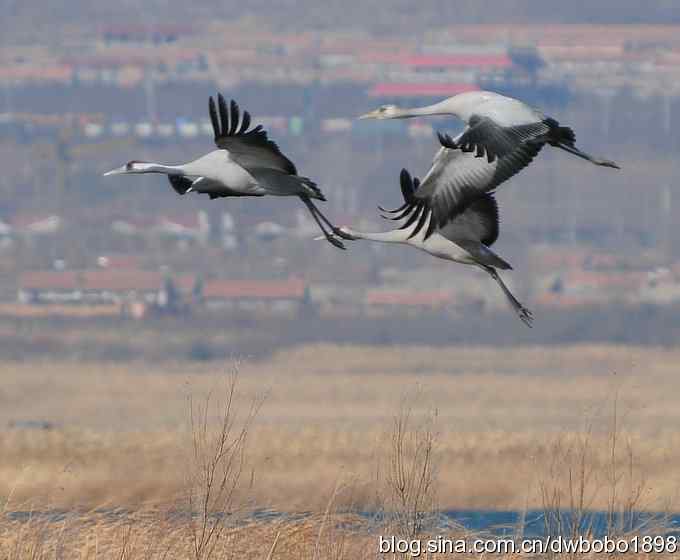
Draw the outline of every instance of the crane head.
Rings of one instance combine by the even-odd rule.
[[[399,108],[395,105],[383,105],[378,108],[368,113],[362,115],[357,118],[361,119],[383,119],[398,118],[400,115]]]
[[[102,175],[107,176],[125,174],[146,173],[150,171],[150,167],[152,164],[145,162],[134,160],[120,167],[107,172]]]

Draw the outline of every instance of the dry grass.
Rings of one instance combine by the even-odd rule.
[[[365,481],[354,489],[353,501],[370,503],[376,462],[387,455],[385,433],[406,390],[419,384],[422,398],[412,404],[414,415],[436,408],[438,431],[437,451],[443,466],[437,476],[438,505],[445,508],[502,508],[541,507],[542,499],[534,473],[549,466],[550,447],[558,434],[564,442],[578,437],[589,423],[594,459],[604,464],[609,455],[605,417],[613,390],[618,391],[621,427],[639,452],[639,467],[645,471],[650,505],[677,494],[680,451],[680,413],[675,400],[680,384],[676,371],[680,351],[589,346],[557,349],[486,350],[385,349],[321,346],[281,353],[268,362],[242,364],[240,390],[247,401],[268,390],[268,400],[250,429],[250,455],[244,471],[252,481],[252,498],[286,510],[320,509],[339,476]],[[223,373],[210,366],[163,366],[162,372],[149,365],[123,366],[60,363],[0,364],[0,427],[12,421],[34,419],[55,422],[52,431],[5,429],[0,437],[0,497],[12,493],[19,502],[46,496],[54,506],[133,505],[170,502],[181,488],[191,442],[187,397],[208,394]],[[595,496],[591,507],[607,508],[607,497]]]
[[[242,365],[237,389],[236,378],[202,368],[165,368],[59,364],[4,365],[0,423],[33,419],[55,422],[53,430],[7,429],[0,437],[0,558],[206,559],[211,558],[376,558],[377,535],[426,536],[432,529],[429,516],[438,507],[545,509],[548,531],[589,535],[588,510],[608,511],[610,534],[633,534],[640,528],[622,523],[618,514],[645,509],[658,511],[670,507],[677,489],[678,418],[672,395],[677,393],[677,352],[590,347],[543,350],[531,348],[508,351],[386,350],[330,347],[304,348],[278,355],[272,361]],[[256,520],[252,514],[254,506],[319,513]],[[385,512],[379,521],[342,512],[366,510]],[[70,508],[64,517],[52,517],[58,507]],[[33,512],[29,519],[16,517],[15,511]]]
[[[342,537],[337,528],[340,524],[348,526],[358,523],[356,517],[350,515],[334,516],[331,522],[323,515],[311,515],[303,519],[284,519],[266,522],[250,522],[225,529],[209,556],[196,556],[193,541],[186,529],[186,519],[179,519],[161,511],[146,510],[117,516],[94,512],[88,512],[56,522],[37,518],[30,521],[3,522],[0,526],[0,559],[13,560],[59,558],[134,560],[186,559],[205,558],[246,560],[275,558],[282,559],[317,558],[317,559],[368,558],[374,557],[375,539],[364,530],[342,529]],[[320,528],[327,532],[319,540]]]

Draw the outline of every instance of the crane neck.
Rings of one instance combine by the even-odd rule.
[[[434,104],[417,108],[403,109],[399,109],[398,112],[400,116],[405,118],[409,117],[426,116],[449,115],[458,117],[458,115],[451,106],[450,100],[445,100]]]
[[[346,233],[357,239],[362,239],[372,241],[387,243],[405,243],[408,238],[408,231],[402,230],[393,230],[386,232],[363,232],[354,230],[348,227],[342,227],[341,229]]]
[[[126,173],[137,174],[149,173],[172,174],[180,174],[184,173],[183,166],[173,166],[150,162],[132,162],[126,166]]]

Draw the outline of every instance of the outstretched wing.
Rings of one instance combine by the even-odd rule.
[[[485,155],[488,162],[492,162],[497,158],[501,158],[511,154],[524,143],[545,143],[549,138],[552,131],[551,123],[549,119],[527,124],[508,126],[502,126],[498,124],[491,118],[474,115],[470,118],[468,125],[459,137],[455,140],[445,137],[448,141],[441,144],[452,149],[459,149],[464,152],[474,152],[476,156],[481,157]]]
[[[467,239],[483,243],[486,247],[493,245],[499,236],[499,214],[497,202],[492,193],[486,193],[469,204],[464,211],[448,222],[444,227],[439,229],[439,233],[448,239],[459,244]]]
[[[209,104],[209,111],[214,133],[214,140],[218,148],[227,150],[234,161],[246,169],[259,168],[275,169],[289,174],[296,175],[297,171],[295,166],[279,149],[275,142],[268,139],[267,133],[260,124],[249,130],[251,119],[250,115],[247,111],[243,111],[242,117],[237,103],[233,99],[228,107],[222,95],[218,93],[216,105],[214,98],[210,97]]]
[[[544,144],[540,142],[534,143],[522,143],[502,157],[496,158],[490,163],[487,158],[477,157],[475,153],[444,147],[450,143],[459,143],[459,138],[453,140],[447,136],[439,135],[442,146],[435,156],[431,167],[414,196],[420,200],[427,200],[432,210],[437,227],[442,227],[477,199],[485,193],[491,192],[504,182],[526,167],[540,151]]]
[[[428,200],[416,197],[421,185],[419,179],[411,176],[406,169],[402,169],[400,177],[401,188],[405,203],[402,207],[395,210],[384,211],[394,215],[387,219],[398,220],[406,220],[399,229],[404,230],[413,227],[409,235],[410,239],[427,227],[424,237],[425,240],[435,231],[452,241],[462,246],[459,242],[470,241],[490,246],[497,240],[499,233],[499,219],[498,206],[492,193],[483,193],[471,200],[459,211],[453,213],[443,227],[437,226],[436,221],[433,217],[433,210]]]
[[[435,222],[432,218],[432,212],[428,200],[423,200],[415,198],[415,193],[418,189],[420,185],[420,180],[415,177],[412,178],[410,174],[406,169],[402,169],[400,175],[400,184],[403,197],[405,201],[403,205],[394,210],[387,210],[379,206],[380,211],[393,215],[389,216],[382,215],[385,219],[398,221],[403,219],[407,220],[398,229],[403,230],[407,229],[416,224],[408,237],[410,239],[419,233],[427,223],[427,229],[425,233],[425,240],[429,237],[435,229]]]

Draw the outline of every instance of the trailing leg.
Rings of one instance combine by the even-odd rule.
[[[339,228],[330,222],[314,203],[310,201],[311,206],[310,210],[316,213],[319,218],[329,227],[334,235],[343,239],[352,240],[353,238],[349,236]]]
[[[484,265],[480,265],[499,285],[511,306],[520,318],[528,327],[532,328],[533,316],[532,312],[521,304],[514,296],[504,283],[494,268]]]
[[[596,158],[580,150],[574,146],[562,143],[555,144],[555,146],[559,148],[599,166],[603,166],[618,169],[620,169],[619,165],[614,162],[610,160]]]
[[[307,207],[311,214],[323,233],[328,242],[329,242],[336,247],[344,250],[345,248],[344,244],[331,233],[326,230],[322,221],[329,225],[334,234],[339,230],[329,222],[307,196],[300,195],[300,198]]]

